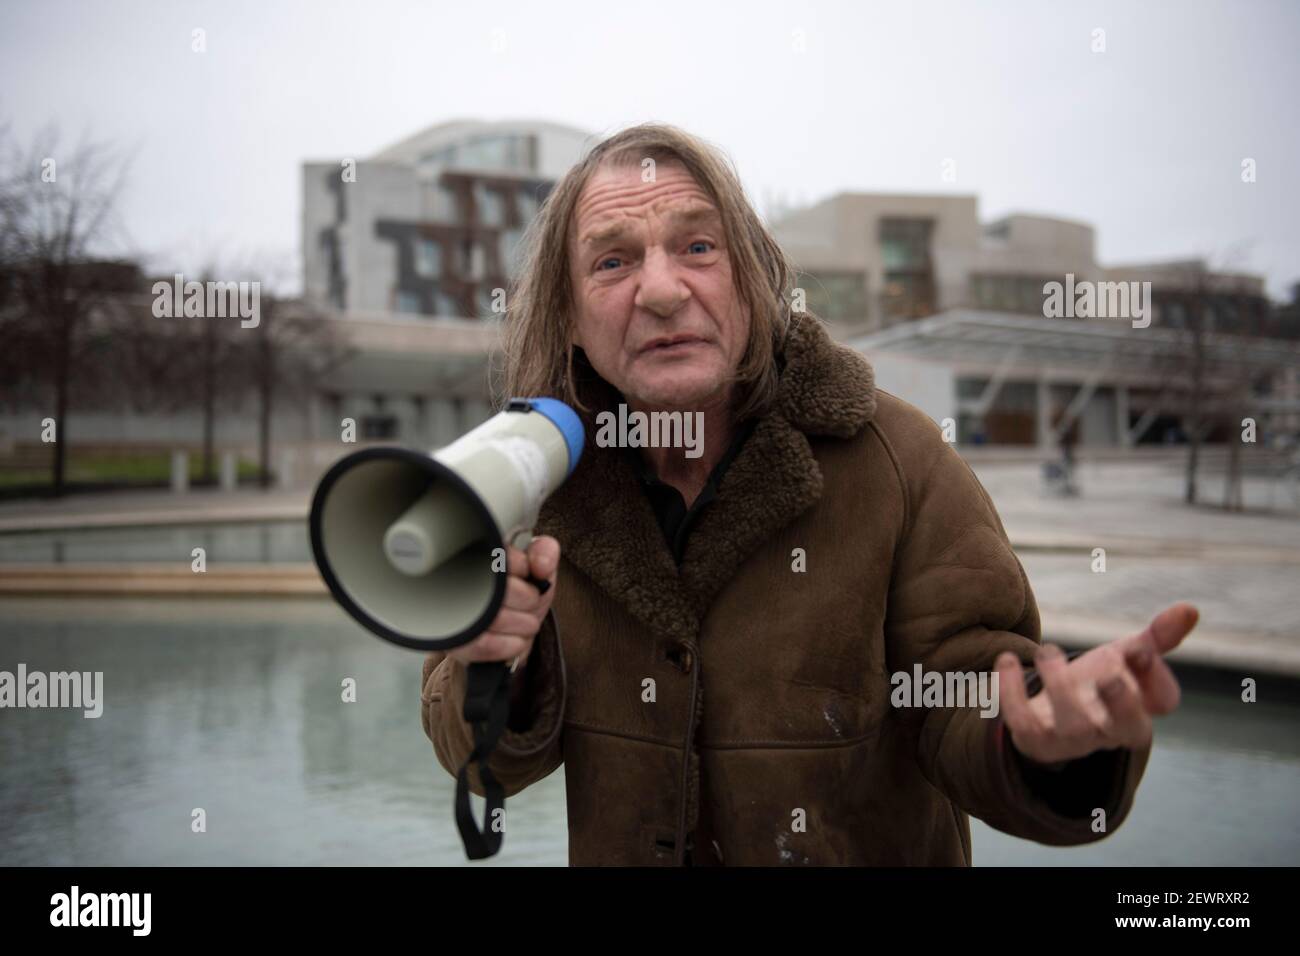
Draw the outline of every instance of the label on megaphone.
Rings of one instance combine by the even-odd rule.
[[[524,438],[508,437],[490,441],[489,445],[507,460],[518,476],[524,497],[522,527],[531,529],[535,524],[548,488],[548,466],[545,454],[539,444]]]

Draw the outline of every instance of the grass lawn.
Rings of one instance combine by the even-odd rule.
[[[69,483],[164,485],[170,483],[170,456],[167,452],[114,454],[102,453],[79,453],[73,449],[68,455],[66,479]],[[35,488],[48,486],[52,479],[52,467],[33,468],[27,461],[20,468],[0,461],[0,488],[14,488],[28,486]],[[256,479],[258,469],[254,463],[241,459],[236,467],[240,481]],[[189,461],[190,480],[195,483],[202,478],[202,459],[200,455],[191,455]],[[219,458],[213,471],[219,476]]]

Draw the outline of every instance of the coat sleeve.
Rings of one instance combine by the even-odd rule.
[[[543,621],[523,674],[524,687],[512,707],[506,728],[489,759],[489,765],[508,798],[551,773],[562,761],[562,728],[567,678],[553,609]],[[473,749],[473,729],[463,716],[468,667],[440,652],[432,652],[424,660],[421,695],[423,728],[433,745],[439,763],[455,777]],[[485,796],[477,765],[469,773],[470,791],[477,795]]]
[[[1029,669],[1041,640],[1039,615],[1032,590],[989,496],[968,466],[928,418],[916,412],[894,454],[904,498],[904,520],[896,550],[885,628],[889,670],[911,674],[919,663],[923,673],[990,672],[1000,652],[1014,652]],[[927,780],[963,811],[1006,833],[1050,845],[1071,845],[1096,841],[1117,828],[1129,812],[1150,748],[1100,751],[1051,772],[1016,753],[1000,716],[982,716],[978,704],[968,707],[900,708],[900,717],[914,739],[919,765]],[[1104,829],[1096,827],[1098,807],[1104,811]]]

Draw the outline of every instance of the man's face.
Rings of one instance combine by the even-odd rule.
[[[583,348],[596,371],[633,405],[694,410],[728,398],[733,374],[746,348],[750,319],[735,293],[719,211],[685,168],[676,163],[660,162],[653,182],[643,182],[640,166],[600,168],[589,179],[575,209],[575,227],[569,239],[570,269],[576,309],[575,343]]]

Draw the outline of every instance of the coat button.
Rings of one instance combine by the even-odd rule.
[[[693,654],[691,648],[686,643],[679,643],[670,646],[665,655],[665,659],[678,669],[685,673],[690,671],[693,663]]]

